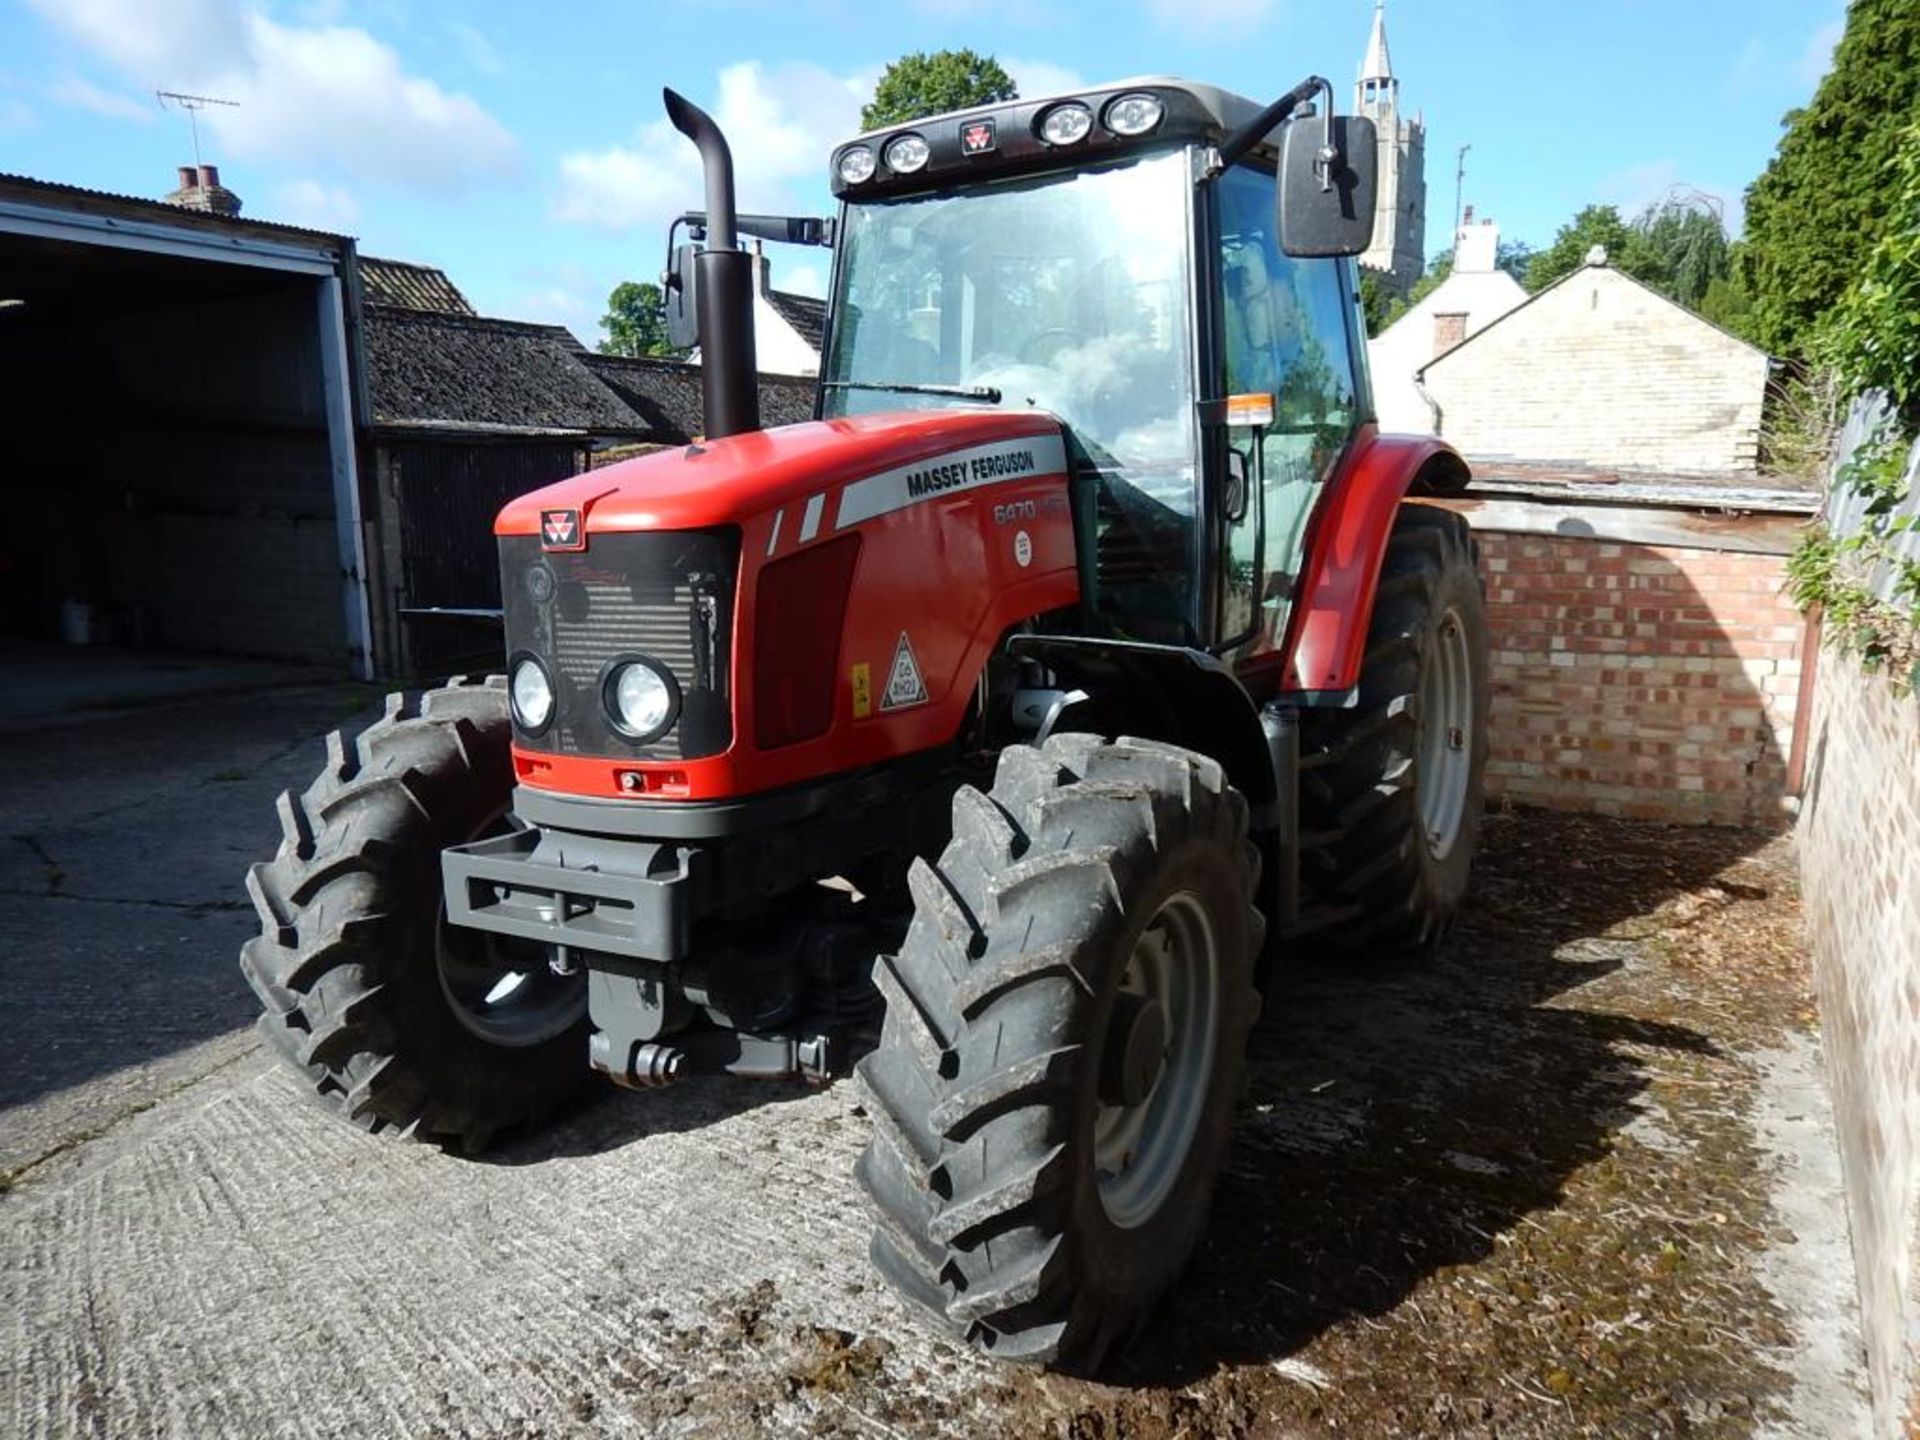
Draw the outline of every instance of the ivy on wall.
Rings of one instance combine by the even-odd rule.
[[[1857,657],[1868,670],[1886,671],[1899,693],[1920,693],[1920,563],[1898,542],[1920,527],[1920,513],[1899,514],[1910,493],[1909,445],[1891,420],[1883,425],[1838,469],[1834,493],[1850,493],[1865,503],[1857,525],[1841,536],[1823,522],[1809,531],[1787,564],[1787,590],[1800,609],[1821,608],[1826,639],[1842,653]]]
[[[1920,503],[1911,503],[1920,417],[1920,123],[1906,129],[1884,177],[1896,196],[1888,223],[1854,281],[1822,323],[1815,353],[1835,373],[1845,394],[1883,396],[1889,414],[1837,469],[1829,513],[1840,507],[1852,521],[1841,534],[1825,522],[1811,529],[1788,564],[1788,591],[1802,608],[1821,607],[1828,637],[1842,652],[1856,655],[1867,668],[1887,671],[1899,690],[1920,693],[1920,544],[1913,543],[1920,526]]]

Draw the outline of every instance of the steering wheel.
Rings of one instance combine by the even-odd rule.
[[[1069,326],[1046,326],[1035,331],[1018,347],[1017,358],[1022,363],[1043,365],[1051,362],[1065,346],[1075,340],[1075,333]]]

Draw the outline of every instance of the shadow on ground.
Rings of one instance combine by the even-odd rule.
[[[1187,1280],[1111,1380],[1145,1386],[1186,1384],[1218,1367],[1289,1357],[1334,1326],[1394,1311],[1432,1274],[1485,1259],[1534,1213],[1556,1206],[1573,1174],[1609,1153],[1649,1081],[1635,1050],[1713,1057],[1714,1045],[1697,1029],[1583,1007],[1568,992],[1614,974],[1633,951],[1633,942],[1602,937],[1621,923],[1702,885],[1766,841],[1759,832],[1669,827],[1523,812],[1489,819],[1473,894],[1443,953],[1428,967],[1351,976],[1296,967],[1272,996],[1250,1057],[1249,1099],[1205,1241]]]

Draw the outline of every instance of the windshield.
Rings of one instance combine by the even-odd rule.
[[[847,207],[831,351],[823,368],[825,416],[979,403],[1052,412],[1067,425],[1080,465],[1098,475],[1100,606],[1127,634],[1181,642],[1189,636],[1196,474],[1188,255],[1190,188],[1184,152],[1176,151],[1111,167]],[[916,384],[944,389],[913,394]]]

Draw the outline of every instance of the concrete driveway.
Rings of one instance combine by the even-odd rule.
[[[609,1092],[549,1130],[475,1162],[355,1131],[318,1113],[256,1047],[234,955],[253,923],[239,879],[275,842],[274,794],[310,777],[323,731],[367,705],[363,691],[310,687],[162,704],[0,737],[0,1366],[0,1432],[10,1435],[846,1435],[1861,1434],[1862,1413],[1843,1221],[1785,849],[1761,836],[1516,814],[1491,823],[1474,906],[1435,968],[1364,979],[1305,971],[1286,983],[1257,1042],[1249,1101],[1211,1236],[1183,1289],[1111,1386],[999,1370],[927,1333],[867,1273],[865,1217],[849,1172],[866,1133],[853,1090],[700,1083],[648,1096]]]

